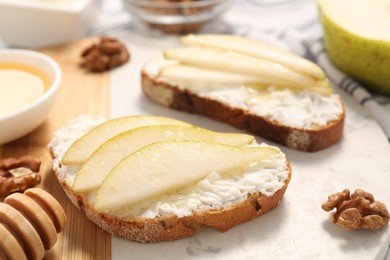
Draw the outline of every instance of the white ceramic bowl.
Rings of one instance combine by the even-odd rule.
[[[41,124],[46,118],[54,102],[56,94],[58,93],[62,75],[59,65],[51,58],[38,52],[26,50],[8,49],[0,50],[0,63],[15,63],[27,65],[38,69],[43,72],[48,76],[50,83],[49,89],[40,97],[31,103],[16,111],[2,116],[0,116],[0,145],[9,142],[25,135],[33,130]]]
[[[0,0],[0,38],[8,44],[13,47],[32,48],[45,46],[65,42],[79,38],[85,34],[88,29],[92,26],[94,18],[94,7],[92,4],[93,0],[77,0],[61,1],[55,0],[51,1],[29,0]]]

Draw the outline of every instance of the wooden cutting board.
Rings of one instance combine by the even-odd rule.
[[[59,235],[56,245],[46,253],[45,259],[111,259],[111,236],[99,228],[85,217],[84,213],[76,208],[65,195],[51,169],[51,158],[47,146],[52,137],[54,132],[71,119],[83,114],[87,114],[109,116],[110,101],[109,82],[109,73],[87,73],[78,66],[81,51],[97,39],[84,39],[79,41],[37,50],[48,55],[57,61],[62,70],[63,76],[61,86],[54,106],[51,111],[47,120],[34,131],[26,136],[13,142],[0,146],[0,158],[15,157],[30,155],[40,158],[42,164],[40,172],[43,178],[40,187],[52,194],[64,208],[67,215],[67,220],[64,232]]]

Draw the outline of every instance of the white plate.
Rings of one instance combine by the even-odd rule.
[[[346,107],[346,122],[344,136],[340,142],[325,150],[314,153],[304,153],[281,147],[291,161],[293,173],[292,180],[280,205],[268,214],[252,221],[240,225],[224,233],[210,229],[206,229],[197,235],[179,241],[150,244],[141,244],[116,238],[112,238],[112,259],[205,259],[376,259],[382,259],[388,248],[390,237],[388,226],[376,232],[366,231],[356,231],[348,232],[329,222],[330,213],[323,211],[321,205],[331,193],[339,192],[346,188],[352,189],[361,188],[372,193],[376,199],[390,206],[390,194],[388,186],[390,179],[390,147],[388,141],[375,121],[369,117],[364,109],[348,96],[341,93]],[[158,54],[163,49],[179,43],[175,38],[164,38],[154,42],[123,32],[117,35],[128,43],[132,56],[130,63],[114,71],[111,78],[112,117],[139,114],[150,114],[166,116],[187,121],[196,125],[219,131],[240,131],[227,125],[213,121],[204,117],[170,110],[153,103],[142,95],[140,87],[140,70],[144,62]]]

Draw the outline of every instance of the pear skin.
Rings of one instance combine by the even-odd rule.
[[[360,81],[366,87],[373,90],[390,96],[390,41],[376,39],[372,39],[359,35],[348,30],[333,19],[329,13],[325,11],[322,5],[326,4],[326,1],[319,1],[319,10],[324,32],[324,39],[328,54],[334,65],[346,74]]]

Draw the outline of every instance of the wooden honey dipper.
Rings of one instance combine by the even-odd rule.
[[[62,232],[66,219],[65,212],[57,200],[44,190],[37,188],[32,188],[25,191],[24,194],[18,193],[14,193],[5,198],[4,203],[0,202],[0,259],[20,260],[25,259],[41,259],[45,256],[45,251],[53,247],[57,240],[57,233]]]

